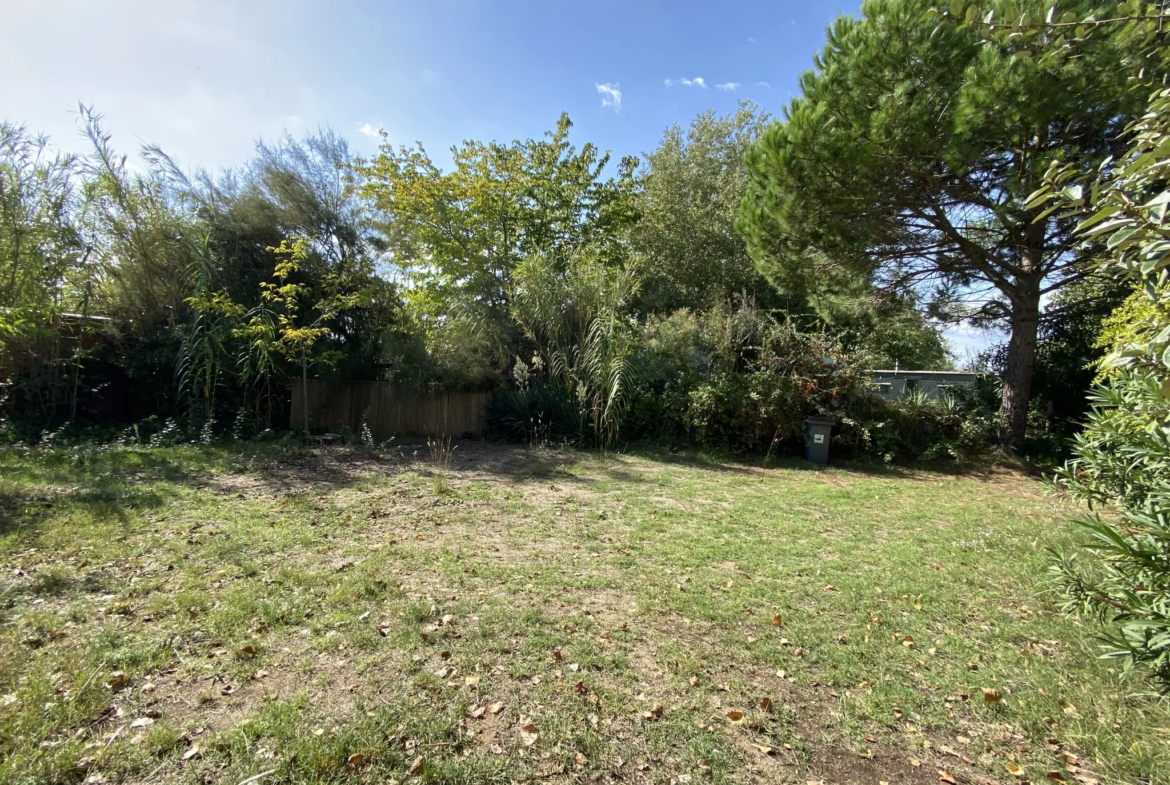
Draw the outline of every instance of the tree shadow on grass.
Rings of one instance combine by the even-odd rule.
[[[32,454],[26,463],[5,461],[6,481],[0,488],[0,535],[24,532],[34,529],[55,512],[82,509],[88,517],[98,521],[117,520],[124,524],[130,523],[130,510],[154,509],[163,506],[171,495],[160,490],[170,484],[180,485],[191,478],[191,473],[174,459],[145,450],[131,452],[95,451],[91,454],[47,450],[42,453]]]
[[[1041,468],[1031,464],[997,455],[982,456],[962,461],[939,461],[928,463],[889,463],[861,458],[831,458],[829,465],[818,465],[792,454],[769,457],[698,451],[671,451],[648,447],[633,446],[627,453],[657,463],[705,471],[722,472],[746,476],[759,476],[777,470],[828,476],[843,474],[880,479],[935,481],[946,478],[962,478],[991,482],[1000,481],[1007,477],[1026,476],[1040,480],[1044,473]]]

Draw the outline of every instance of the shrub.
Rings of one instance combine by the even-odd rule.
[[[853,401],[867,395],[868,378],[829,336],[804,333],[788,321],[780,322],[746,300],[697,314],[682,310],[665,318],[653,319],[644,327],[641,344],[633,362],[636,373],[628,429],[638,437],[682,445],[729,450],[771,452],[802,435],[807,415],[840,416]]]
[[[1087,241],[1105,242],[1111,256],[1102,266],[1128,276],[1147,303],[1127,302],[1105,326],[1114,343],[1102,364],[1105,382],[1091,397],[1092,408],[1085,429],[1074,441],[1074,456],[1059,473],[1056,481],[1074,496],[1094,507],[1119,504],[1120,515],[1102,515],[1098,508],[1076,520],[1088,536],[1081,552],[1093,558],[1055,552],[1054,569],[1065,610],[1091,615],[1107,626],[1103,636],[1110,648],[1105,656],[1123,658],[1127,671],[1141,664],[1170,692],[1170,374],[1170,245],[1164,237],[1170,193],[1170,89],[1154,93],[1149,112],[1131,127],[1135,146],[1116,161],[1106,161],[1101,173],[1082,178],[1072,168],[1051,171],[1048,187],[1034,197],[1032,206],[1054,200],[1054,209],[1084,210],[1087,215],[1078,228]]]
[[[579,443],[587,433],[587,423],[579,407],[566,397],[562,389],[556,386],[538,386],[523,389],[501,391],[489,401],[485,410],[485,417],[489,433],[498,438],[535,444],[546,444],[556,442]]]
[[[844,418],[836,442],[851,449],[854,456],[869,455],[890,462],[910,459],[927,461],[960,460],[985,450],[994,443],[994,408],[985,408],[978,391],[964,391],[948,395],[941,401],[931,400],[920,390],[902,399],[890,401],[874,395],[858,399]]]

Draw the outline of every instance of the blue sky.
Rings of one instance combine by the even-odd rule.
[[[0,74],[4,116],[50,133],[60,143],[69,144],[75,135],[73,112],[79,100],[97,106],[123,149],[155,141],[187,165],[226,166],[246,160],[255,139],[329,124],[370,150],[373,143],[359,131],[384,128],[395,143],[421,140],[436,153],[465,138],[525,139],[553,127],[561,111],[569,111],[579,140],[591,140],[619,156],[651,150],[668,124],[687,121],[702,109],[732,110],[740,98],[751,98],[776,113],[823,42],[825,26],[840,13],[855,13],[859,3],[517,2],[270,2],[263,0],[172,2],[66,0],[0,0],[5,19],[0,40],[9,62],[22,64]]]
[[[745,97],[778,114],[824,42],[824,29],[839,13],[856,13],[860,2],[557,2],[417,0],[413,2],[260,0],[0,0],[0,47],[9,66],[0,72],[3,117],[49,134],[60,147],[78,147],[75,112],[79,100],[101,111],[119,149],[133,154],[142,142],[157,143],[186,167],[224,168],[245,162],[258,138],[272,139],[287,130],[297,135],[326,124],[348,136],[357,152],[373,152],[381,128],[395,144],[421,141],[438,161],[459,140],[529,138],[553,127],[561,111],[570,112],[578,145],[589,140],[619,156],[652,150],[669,124],[685,124],[702,110],[730,111]]]

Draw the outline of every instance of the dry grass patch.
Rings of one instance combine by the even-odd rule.
[[[1067,510],[1024,476],[991,469],[969,476],[845,467],[814,471],[799,463],[760,467],[653,456],[609,456],[460,442],[437,479],[427,445],[382,451],[274,447],[0,451],[3,580],[0,628],[0,779],[7,782],[236,782],[269,770],[271,782],[612,782],[665,783],[866,782],[973,782],[1159,780],[1167,769],[1170,713],[1158,699],[1096,658],[1091,632],[1055,613],[1043,594],[1044,546],[1062,541]]]

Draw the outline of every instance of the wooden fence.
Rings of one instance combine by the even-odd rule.
[[[480,435],[485,428],[484,409],[493,392],[452,392],[417,395],[396,391],[392,384],[381,382],[350,382],[339,385],[330,385],[311,378],[308,382],[309,425],[312,430],[338,430],[346,428],[356,432],[360,429],[364,418],[375,437],[442,435],[460,437],[466,434]],[[295,429],[302,428],[305,397],[301,381],[296,379],[293,384],[290,426]]]

